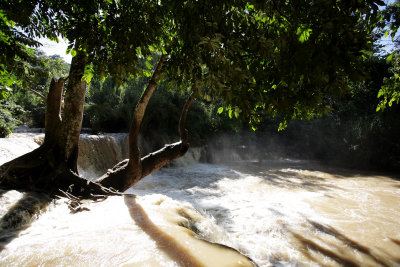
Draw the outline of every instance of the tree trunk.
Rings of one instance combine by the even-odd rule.
[[[87,59],[86,53],[82,51],[78,51],[76,55],[72,60],[71,67],[68,79],[63,116],[63,120],[60,134],[60,145],[63,149],[64,159],[67,163],[67,167],[76,173],[77,173],[78,146],[82,124],[86,90],[87,85],[85,81],[82,80],[83,77]]]
[[[61,127],[62,118],[61,117],[62,95],[63,92],[65,79],[61,78],[57,81],[52,79],[49,90],[48,96],[46,102],[45,125],[45,143],[54,143],[58,138],[58,132]]]
[[[86,89],[86,82],[82,81],[87,57],[84,52],[79,51],[76,56],[72,59],[70,72],[67,86],[64,113],[61,112],[62,101],[65,79],[61,77],[58,81],[54,79],[51,82],[48,96],[46,102],[45,129],[45,139],[43,144],[38,148],[31,152],[4,164],[0,168],[0,186],[5,187],[18,188],[37,191],[44,190],[52,190],[58,187],[64,190],[72,184],[83,184],[77,174],[78,145],[83,115],[83,111]]]

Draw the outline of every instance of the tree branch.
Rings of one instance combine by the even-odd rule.
[[[44,103],[47,104],[47,100],[46,97],[39,92],[31,88],[27,88],[27,90],[28,90],[43,100]]]
[[[142,171],[141,177],[138,181],[148,175],[158,170],[166,165],[173,160],[178,158],[182,156],[186,153],[189,148],[189,144],[180,141],[175,143],[166,145],[161,149],[147,155],[141,159]]]
[[[142,174],[140,179],[161,168],[173,160],[182,156],[186,153],[189,148],[188,139],[188,132],[185,128],[185,123],[187,116],[188,111],[194,99],[194,93],[192,93],[186,101],[181,113],[178,130],[181,140],[180,142],[175,143],[167,145],[163,148],[146,156],[141,159],[142,170]]]
[[[134,162],[134,164],[139,164],[141,155],[138,144],[138,137],[141,123],[148,103],[152,95],[156,88],[161,75],[163,66],[169,55],[164,54],[166,55],[162,55],[156,67],[150,80],[139,101],[135,108],[134,113],[134,118],[130,128],[129,135],[129,156],[130,160]]]
[[[191,94],[187,100],[182,110],[178,129],[182,140],[175,143],[166,145],[161,149],[147,155],[139,160],[139,163],[135,164],[131,159],[122,161],[116,165],[103,176],[96,180],[96,183],[100,184],[104,187],[113,188],[121,192],[126,190],[134,185],[146,176],[161,168],[173,160],[182,156],[186,153],[189,148],[189,145],[187,141],[188,137],[187,131],[184,126],[189,108],[194,98],[194,94]]]
[[[185,128],[185,124],[188,111],[192,102],[193,102],[194,98],[194,93],[193,91],[187,100],[182,110],[181,115],[179,122],[179,134],[183,143],[186,143],[188,138],[188,132]]]

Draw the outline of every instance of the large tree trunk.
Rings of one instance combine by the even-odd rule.
[[[71,68],[68,79],[68,85],[66,93],[61,132],[59,133],[60,143],[63,149],[64,159],[67,163],[68,168],[77,173],[78,145],[82,124],[84,107],[86,90],[87,86],[86,82],[82,80],[87,60],[86,52],[78,51],[76,56],[72,59]]]
[[[72,59],[66,93],[65,106],[63,114],[61,110],[64,87],[66,79],[61,77],[58,81],[54,79],[51,82],[46,102],[45,129],[45,136],[44,143],[38,148],[31,152],[4,164],[0,169],[0,185],[4,187],[18,188],[30,190],[51,190],[55,188],[59,188],[64,190],[70,186],[73,180],[76,185],[81,183],[77,174],[78,143],[81,127],[86,89],[86,82],[82,81],[87,55],[81,51]]]

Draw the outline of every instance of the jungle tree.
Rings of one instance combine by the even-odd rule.
[[[80,196],[101,192],[111,187],[122,192],[147,175],[185,153],[189,147],[187,134],[184,123],[190,104],[194,97],[210,100],[221,99],[224,105],[218,110],[243,119],[255,126],[265,115],[280,116],[282,129],[290,119],[312,118],[330,109],[322,103],[326,96],[333,93],[340,93],[346,90],[345,80],[362,79],[363,74],[361,62],[371,49],[373,41],[370,35],[379,18],[378,11],[379,0],[357,1],[296,0],[282,1],[240,1],[236,0],[214,1],[178,1],[90,0],[86,1],[68,0],[62,2],[51,0],[20,1],[1,3],[1,41],[6,52],[13,51],[12,42],[18,44],[22,51],[37,37],[56,39],[59,35],[69,41],[69,50],[73,56],[69,76],[52,81],[47,98],[45,141],[41,147],[1,166],[1,186],[6,187],[42,190],[68,189]],[[86,86],[94,72],[101,77],[112,76],[117,82],[131,76],[149,76],[149,80],[137,105],[129,134],[129,159],[121,162],[94,183],[90,183],[77,175],[78,140],[81,127]],[[182,110],[179,131],[181,140],[143,157],[138,147],[138,135],[147,104],[158,83],[167,78],[171,87],[193,92]],[[13,74],[16,69],[12,60],[20,57],[18,53],[11,53],[11,61],[1,61],[3,70]],[[153,67],[150,63],[153,53],[158,54],[158,63]],[[65,107],[60,109],[64,90],[65,94]]]

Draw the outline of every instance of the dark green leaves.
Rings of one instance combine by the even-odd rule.
[[[381,100],[377,107],[376,111],[384,110],[387,106],[391,107],[395,103],[399,104],[400,100],[400,52],[396,51],[391,54],[388,58],[390,57],[390,61],[392,66],[389,70],[391,74],[391,76],[384,79],[383,85],[379,91],[378,96]]]
[[[329,109],[322,99],[331,94],[338,94],[346,90],[344,79],[356,80],[362,78],[362,60],[373,44],[370,34],[379,18],[376,8],[380,1],[313,1],[309,0],[291,1],[181,1],[90,0],[86,1],[66,0],[61,3],[55,0],[39,1],[20,0],[25,15],[18,19],[8,19],[28,33],[27,39],[38,34],[55,39],[59,35],[69,40],[71,55],[78,51],[83,51],[87,54],[89,67],[85,70],[85,78],[89,81],[94,74],[104,77],[111,75],[120,84],[129,76],[150,76],[154,65],[148,58],[162,53],[171,55],[165,67],[165,73],[172,88],[178,88],[182,91],[194,91],[199,98],[214,102],[219,98],[223,106],[218,112],[227,111],[229,116],[240,118],[254,124],[258,123],[264,116],[281,116],[283,123],[280,128],[285,128],[285,123],[295,118],[309,118],[325,112]],[[3,23],[4,47],[12,51],[4,36],[13,36],[11,24]],[[10,17],[12,4],[6,4]]]

